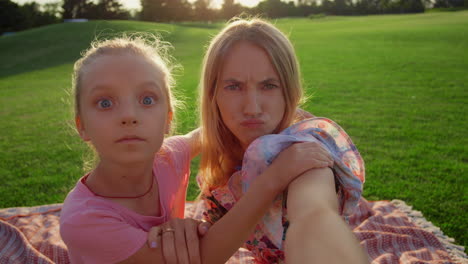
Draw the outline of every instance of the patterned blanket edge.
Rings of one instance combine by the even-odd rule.
[[[440,228],[436,226],[431,222],[426,219],[421,212],[413,209],[412,206],[407,205],[404,201],[396,199],[390,201],[397,209],[406,214],[412,223],[425,230],[435,235],[443,245],[449,254],[451,258],[459,264],[468,264],[468,257],[463,246],[455,244],[455,239],[448,236],[444,234]]]

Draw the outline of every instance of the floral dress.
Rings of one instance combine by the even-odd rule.
[[[258,138],[250,144],[244,155],[242,168],[233,174],[226,185],[201,194],[206,209],[203,214],[205,220],[213,223],[220,219],[248,190],[254,179],[264,171],[281,151],[296,142],[315,141],[323,145],[331,154],[334,160],[333,170],[341,214],[346,217],[352,214],[361,196],[365,175],[364,163],[354,144],[342,128],[332,121],[325,118],[312,118],[297,123],[278,134],[266,135]],[[279,194],[274,200],[272,204],[244,245],[248,249],[253,252],[258,263],[284,263],[284,244],[285,236],[289,223],[287,215],[286,200],[283,194]],[[200,186],[203,176],[199,175],[198,179]]]

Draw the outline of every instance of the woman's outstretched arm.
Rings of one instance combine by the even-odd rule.
[[[288,188],[287,207],[290,224],[286,235],[285,250],[286,262],[290,264],[301,263],[368,263],[367,256],[348,226],[343,220],[338,211],[338,204],[333,173],[329,168],[322,168],[318,169],[313,169],[306,172],[291,183]]]
[[[224,263],[234,254],[254,230],[256,225],[267,211],[276,195],[285,190],[290,182],[304,172],[310,169],[327,167],[333,164],[330,154],[317,143],[306,142],[294,144],[281,152],[273,163],[260,175],[256,179],[241,199],[219,220],[212,226],[200,241],[200,251],[202,263]],[[192,158],[198,154],[200,150],[200,131],[197,129],[185,135],[191,147],[191,156]],[[336,197],[333,184],[333,198],[336,204]],[[333,174],[330,179],[333,181]]]
[[[331,166],[333,162],[328,152],[316,143],[306,142],[294,144],[281,152],[272,164],[260,175],[256,179],[241,199],[236,203],[234,207],[212,226],[201,240],[201,255],[202,263],[225,263],[245,241],[254,230],[256,225],[266,212],[277,195],[287,188],[288,184],[295,178],[311,168],[320,168]]]

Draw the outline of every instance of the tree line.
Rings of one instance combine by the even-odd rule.
[[[468,8],[468,0],[320,0],[263,0],[257,6],[250,8],[242,6],[232,0],[225,0],[220,10],[211,8],[212,0],[198,0],[189,2],[188,0],[141,0],[142,9],[138,12],[131,12],[125,9],[119,1],[115,0],[63,0],[59,2],[40,5],[34,2],[19,5],[9,0],[0,0],[0,35],[5,32],[24,30],[25,29],[63,21],[63,19],[75,19],[79,18],[92,19],[128,19],[159,22],[199,21],[213,21],[229,19],[239,14],[258,15],[269,18],[292,17],[313,17],[319,15],[359,15],[415,13],[424,12],[427,7],[448,8]]]
[[[60,18],[59,5],[54,3],[41,5],[34,2],[20,5],[8,0],[0,0],[0,35],[5,32],[9,32],[18,31],[34,27],[60,22]]]

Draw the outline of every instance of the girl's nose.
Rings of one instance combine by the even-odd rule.
[[[136,106],[130,104],[126,106],[127,107],[122,106],[121,111],[121,120],[120,118],[121,125],[126,126],[133,126],[138,124],[138,118]]]
[[[122,120],[121,123],[123,125],[134,125],[138,123],[139,122],[135,119],[131,120]]]

